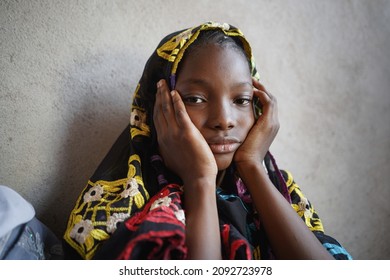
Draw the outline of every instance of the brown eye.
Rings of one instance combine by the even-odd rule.
[[[205,100],[199,97],[193,96],[189,96],[191,97],[187,97],[183,98],[183,100],[186,104],[187,103],[197,104],[205,102]]]
[[[251,104],[252,100],[252,99],[248,97],[249,98],[238,98],[234,100],[234,103],[238,105],[245,106]]]

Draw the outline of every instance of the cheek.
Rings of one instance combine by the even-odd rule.
[[[202,126],[204,125],[205,119],[203,116],[204,115],[200,113],[195,110],[191,110],[191,108],[186,107],[187,112],[192,122],[198,130],[201,130]]]
[[[240,123],[239,121],[239,126],[241,130],[241,133],[246,137],[253,126],[255,122],[255,119],[253,114],[245,114],[245,116],[242,116]]]

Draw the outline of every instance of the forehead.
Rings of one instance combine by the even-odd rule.
[[[250,67],[249,63],[243,52],[228,45],[224,46],[221,46],[217,44],[207,44],[198,47],[196,50],[192,50],[185,55],[182,61],[179,65],[178,69],[177,82],[189,79],[208,79],[245,80],[251,80]]]

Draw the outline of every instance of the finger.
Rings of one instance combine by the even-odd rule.
[[[158,131],[162,128],[167,126],[167,123],[164,116],[162,112],[162,101],[161,86],[162,81],[161,79],[157,85],[156,99],[153,112],[153,120],[157,131]]]
[[[177,125],[176,124],[176,122],[174,109],[171,96],[169,89],[165,80],[162,80],[161,84],[159,81],[158,86],[160,90],[161,106],[162,115],[163,114],[166,121],[168,127]]]
[[[254,95],[258,97],[260,102],[262,105],[262,113],[261,118],[266,118],[270,120],[277,120],[278,118],[278,111],[277,102],[276,98],[272,95],[263,91],[258,90],[254,90]]]
[[[265,93],[266,96],[264,96],[266,102],[268,102],[274,100],[276,101],[276,98],[267,90],[263,84],[255,79],[253,79],[253,84],[255,88],[255,91],[260,91],[264,93]],[[267,97],[269,98],[266,98]]]
[[[280,125],[279,122],[277,102],[276,98],[271,94],[267,91],[266,91],[264,86],[259,83],[256,83],[257,88],[254,89],[254,95],[257,96],[259,100],[262,105],[262,114],[259,118],[255,125],[258,129],[262,130],[267,127],[270,134],[275,135],[279,129]]]
[[[254,78],[252,78],[253,84],[256,89],[263,91],[267,93],[267,91],[264,85],[259,81]]]
[[[254,94],[259,100],[262,106],[263,112],[264,113],[265,113],[271,109],[276,109],[277,105],[277,101],[275,96],[274,96],[269,92],[266,89],[261,83],[254,79],[253,80],[253,85],[255,86],[254,90]]]
[[[171,93],[172,101],[175,114],[175,118],[178,125],[183,128],[187,127],[191,124],[191,120],[187,112],[183,101],[179,93],[175,90],[174,89]]]
[[[271,98],[266,92],[255,88],[253,91],[255,97],[256,96],[258,98],[261,105],[262,111],[263,114],[265,109],[266,111],[266,109],[272,101]]]

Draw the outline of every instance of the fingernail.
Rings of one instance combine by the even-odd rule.
[[[158,89],[159,88],[162,87],[163,83],[163,80],[160,80],[157,84]]]

